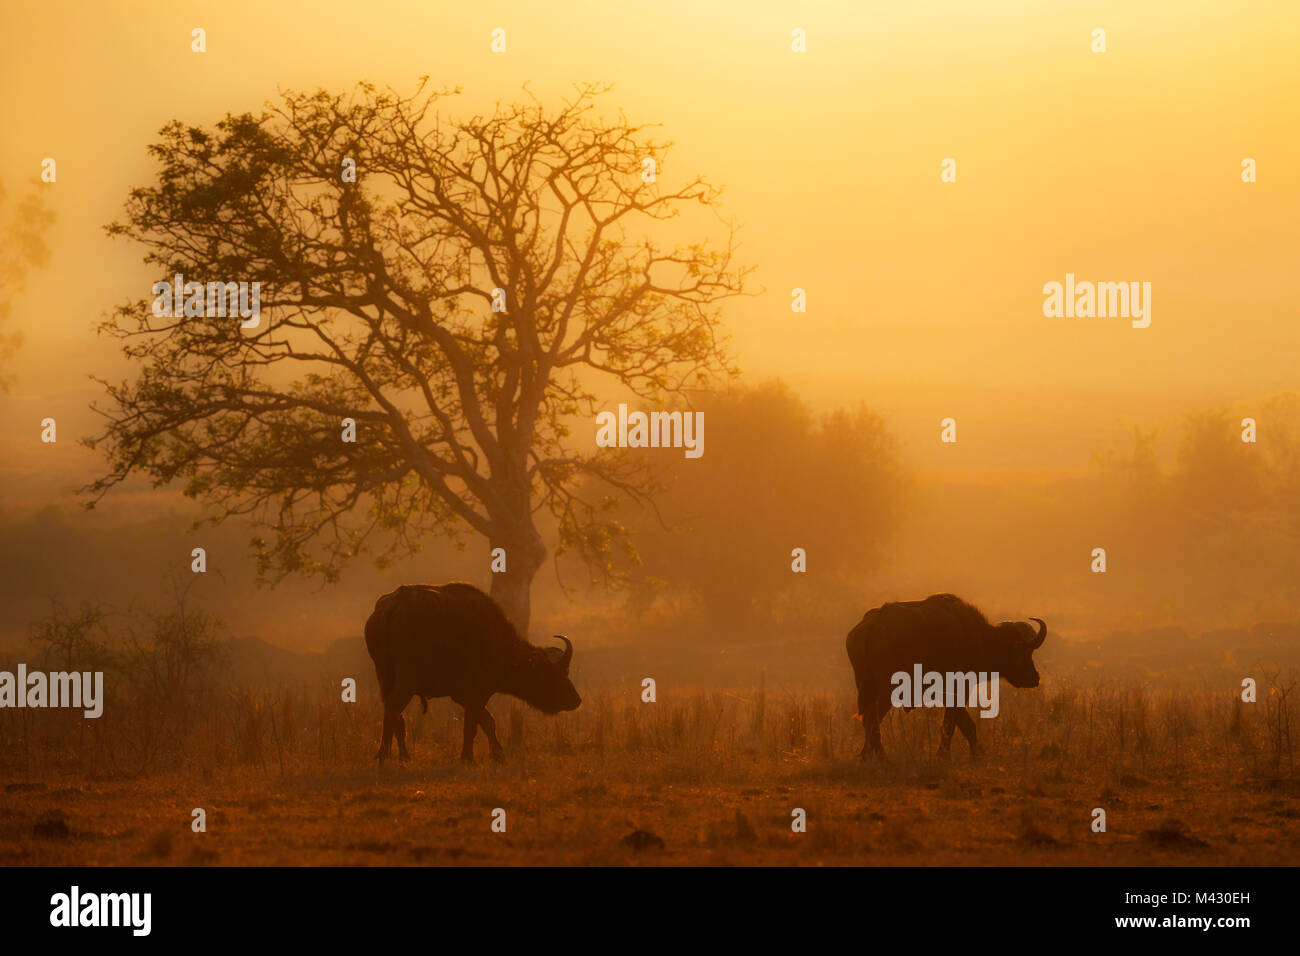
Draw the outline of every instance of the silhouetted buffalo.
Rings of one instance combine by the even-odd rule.
[[[921,601],[887,603],[868,612],[849,633],[845,644],[855,673],[859,713],[867,737],[860,755],[865,758],[869,753],[883,754],[879,725],[891,705],[891,680],[897,672],[912,673],[917,664],[926,671],[953,674],[997,672],[1015,687],[1030,688],[1038,686],[1039,676],[1031,655],[1046,640],[1046,624],[1037,617],[1038,629],[1019,621],[992,625],[980,611],[952,594],[935,594]],[[946,706],[939,753],[948,753],[955,725],[960,727],[974,754],[979,753],[974,722],[964,707]]]
[[[453,583],[441,586],[403,586],[379,598],[365,628],[366,647],[375,665],[384,705],[382,740],[376,759],[390,756],[393,737],[397,738],[400,759],[407,759],[403,710],[413,696],[428,697],[449,697],[465,709],[462,761],[471,762],[477,729],[481,726],[489,740],[491,757],[499,762],[505,756],[495,732],[495,721],[484,705],[496,692],[516,696],[543,712],[552,714],[576,709],[582,700],[567,675],[574,650],[567,638],[556,635],[565,648],[539,648],[522,639],[492,599],[471,584]]]

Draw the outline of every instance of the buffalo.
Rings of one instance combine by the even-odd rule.
[[[489,740],[491,759],[501,762],[505,755],[486,704],[495,693],[511,694],[549,715],[578,708],[582,701],[568,675],[574,649],[567,637],[555,636],[565,647],[537,647],[520,637],[496,603],[478,588],[463,582],[436,586],[403,586],[379,598],[365,626],[365,644],[374,663],[384,706],[382,740],[376,759],[381,761],[390,755],[392,742],[396,736],[400,760],[408,760],[402,711],[415,695],[427,709],[427,697],[449,697],[464,708],[463,762],[472,762],[474,739],[480,726]]]
[[[862,720],[866,738],[860,757],[876,754],[883,756],[879,724],[891,706],[891,684],[894,673],[911,672],[917,664],[927,671],[959,674],[973,672],[998,673],[1014,687],[1033,688],[1040,682],[1031,654],[1045,641],[1047,626],[1040,618],[1028,618],[1038,624],[1037,630],[1024,622],[1005,622],[994,625],[976,608],[952,594],[937,594],[920,601],[887,603],[869,611],[847,636],[846,647],[855,675],[858,697],[858,717]],[[946,706],[939,753],[948,754],[955,726],[960,727],[973,755],[979,753],[974,722],[964,707],[953,706],[950,698]]]

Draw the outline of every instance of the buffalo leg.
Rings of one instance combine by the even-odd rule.
[[[969,745],[971,756],[979,755],[981,751],[976,740],[976,727],[968,711],[963,707],[951,708],[949,712],[953,712],[957,727],[960,728]],[[951,731],[949,731],[949,739],[951,736]]]
[[[858,756],[860,760],[865,760],[871,751],[872,723],[875,709],[873,698],[867,698],[865,694],[860,693],[859,712],[857,716],[861,722],[864,732],[864,743]]]
[[[381,745],[375,759],[382,761],[391,756],[392,740],[396,737],[399,749],[399,760],[404,761],[409,757],[405,742],[405,724],[402,713],[411,696],[401,699],[398,695],[384,701],[384,710]]]
[[[503,748],[497,737],[495,720],[485,706],[481,709],[477,725],[482,728],[489,741],[491,759],[499,763],[503,763],[505,759]]]
[[[956,728],[956,716],[957,708],[948,706],[945,710],[941,730],[941,737],[938,750],[938,756],[949,756],[952,738]]]
[[[385,708],[382,720],[381,739],[381,743],[379,748],[375,755],[375,759],[381,763],[391,754],[391,743],[393,735],[391,727],[391,723],[386,706]]]
[[[861,715],[865,736],[864,745],[859,755],[859,759],[865,759],[871,754],[884,756],[880,730],[880,724],[888,710],[875,696],[867,698],[866,707]]]
[[[409,760],[409,753],[406,746],[406,726],[404,718],[400,710],[394,720],[396,737],[399,750],[398,762],[405,762]]]
[[[461,761],[465,763],[473,763],[473,753],[474,741],[484,708],[480,705],[462,704],[464,711],[463,743],[461,757]]]

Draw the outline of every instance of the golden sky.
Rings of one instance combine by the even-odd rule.
[[[0,167],[12,201],[50,155],[58,162],[58,183],[44,188],[57,215],[51,266],[33,276],[10,324],[27,336],[4,407],[6,421],[56,405],[85,422],[86,374],[122,374],[114,345],[91,330],[103,312],[157,279],[139,265],[140,250],[104,237],[102,225],[118,217],[129,187],[153,181],[144,148],[171,117],[208,125],[227,111],[255,110],[279,88],[346,87],[361,79],[409,92],[420,77],[466,90],[456,111],[524,97],[522,84],[551,104],[577,81],[613,82],[609,104],[637,122],[656,122],[677,145],[661,177],[703,174],[722,185],[762,295],[728,304],[726,315],[741,366],[754,379],[780,375],[817,405],[869,401],[931,454],[941,414],[1006,422],[1052,414],[1094,429],[1185,401],[1239,401],[1295,385],[1299,337],[1294,287],[1300,250],[1300,5],[1292,3],[1154,2],[680,2],[447,3],[443,2],[61,2],[54,0],[0,11],[3,128]],[[1151,281],[1154,321],[1142,331],[1119,319],[1044,319],[1042,285],[1068,272],[1082,279]],[[1043,436],[1022,443],[1021,465],[1081,459],[1095,446],[1075,436],[1058,455]],[[790,313],[790,289],[808,290],[808,314]],[[1242,157],[1258,160],[1258,183],[1241,183]],[[192,54],[190,30],[207,30],[208,53]],[[789,50],[794,27],[807,30],[807,54]],[[939,181],[944,157],[957,160],[957,183]],[[507,29],[507,53],[489,48],[492,28]],[[1093,28],[1106,29],[1107,53],[1091,52]]]

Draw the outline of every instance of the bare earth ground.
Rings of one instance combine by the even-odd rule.
[[[1143,723],[1135,753],[1133,717],[1122,700],[1067,691],[1052,697],[1021,695],[1008,704],[996,734],[983,730],[990,755],[972,759],[958,737],[950,761],[931,756],[940,718],[934,713],[894,714],[886,722],[887,765],[856,760],[861,732],[853,722],[828,723],[842,703],[792,698],[781,704],[705,693],[678,703],[658,703],[653,717],[605,701],[555,720],[498,701],[494,706],[511,759],[503,766],[489,763],[481,737],[474,766],[456,763],[460,727],[453,707],[412,715],[413,759],[407,766],[373,765],[370,720],[359,719],[342,758],[313,758],[307,745],[244,756],[245,761],[135,777],[55,771],[8,777],[0,796],[0,865],[448,865],[702,864],[707,865],[1293,865],[1300,861],[1300,784],[1286,761],[1259,744],[1268,731],[1258,710],[1233,728],[1230,703],[1193,707],[1198,697],[1138,704]],[[207,810],[207,833],[191,832],[191,810]],[[791,832],[793,809],[806,810],[807,833]],[[1091,831],[1095,807],[1107,810],[1106,833]],[[506,811],[506,833],[491,832],[495,808]]]

